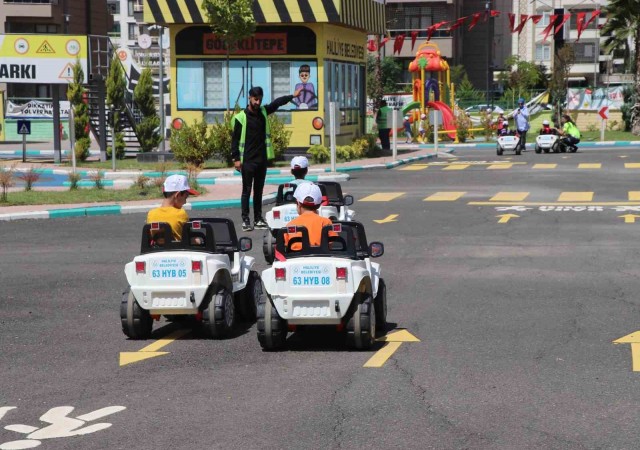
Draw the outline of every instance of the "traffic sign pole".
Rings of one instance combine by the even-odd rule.
[[[604,141],[606,124],[606,120],[604,119],[601,120],[600,140],[600,142]]]
[[[22,162],[25,163],[26,161],[26,134],[22,134]]]
[[[601,126],[600,140],[604,142],[604,136],[606,127],[606,123],[609,115],[608,111],[609,107],[608,106],[604,106],[599,110],[598,114],[602,117]]]

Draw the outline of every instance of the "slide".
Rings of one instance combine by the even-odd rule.
[[[450,107],[446,104],[440,101],[434,101],[432,102],[428,102],[426,106],[435,110],[441,111],[443,121],[443,125],[445,130],[451,130],[455,129],[455,118],[453,112]],[[447,133],[451,139],[455,139],[457,133],[453,132],[451,133]]]
[[[402,108],[402,111],[403,115],[407,115],[411,110],[418,109],[420,108],[420,102],[418,101],[414,101],[409,103]]]

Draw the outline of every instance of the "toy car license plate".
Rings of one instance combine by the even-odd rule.
[[[150,264],[151,274],[152,279],[187,279],[187,272],[188,262],[186,258],[174,258],[164,258],[152,260]]]
[[[538,137],[539,142],[542,143],[549,143],[553,141],[555,137],[550,135],[542,135]]]
[[[333,282],[329,266],[320,264],[305,264],[303,265],[295,266],[293,269],[293,275],[291,279],[291,286],[294,287],[315,288],[320,287],[330,287]]]
[[[518,140],[519,139],[514,136],[503,136],[505,137],[500,137],[500,140],[504,143],[510,144],[512,143],[516,143]]]

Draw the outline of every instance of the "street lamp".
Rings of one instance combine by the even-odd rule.
[[[165,148],[165,119],[164,96],[164,87],[163,52],[163,43],[164,27],[160,25],[152,25],[147,28],[151,31],[158,30],[159,60],[159,91],[160,127],[161,139],[158,148],[158,152],[164,152]]]

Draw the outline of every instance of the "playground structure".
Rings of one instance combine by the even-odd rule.
[[[450,80],[450,72],[448,63],[441,56],[438,46],[434,43],[428,42],[419,45],[415,58],[409,65],[409,70],[412,74],[413,101],[403,107],[402,114],[410,117],[410,122],[419,121],[422,114],[428,115],[429,109],[440,111],[442,118],[443,133],[449,136],[453,141],[458,143],[455,116],[453,112],[455,92],[454,87]],[[428,72],[431,77],[433,73],[437,74],[437,78],[425,78]],[[418,140],[422,143],[422,137],[418,135]]]

